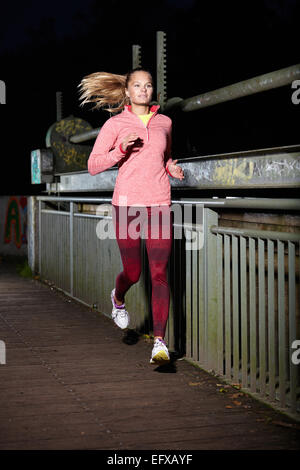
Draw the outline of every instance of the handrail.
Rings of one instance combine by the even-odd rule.
[[[177,200],[171,200],[171,204],[188,205],[192,204],[197,205],[202,205],[206,207],[238,208],[243,209],[260,209],[293,210],[300,210],[300,199],[284,199],[276,198],[272,199],[268,198],[218,198],[214,199],[183,200],[185,199]],[[36,196],[37,200],[42,201],[73,202],[96,203],[106,202],[111,204],[112,198],[87,197],[49,196]]]
[[[228,227],[211,226],[211,232],[215,234],[233,235],[238,236],[264,239],[285,241],[298,242],[300,241],[300,234],[287,232],[282,232],[262,230],[244,229],[240,228]]]

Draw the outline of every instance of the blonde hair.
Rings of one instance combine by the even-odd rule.
[[[80,95],[79,99],[83,101],[79,104],[81,106],[91,102],[96,104],[92,109],[97,109],[104,108],[107,112],[116,113],[124,109],[126,104],[130,104],[130,100],[127,96],[125,90],[127,88],[131,75],[136,71],[145,71],[152,77],[151,73],[147,70],[140,68],[136,68],[123,75],[114,74],[105,72],[96,72],[88,75],[83,78],[78,86],[79,88]]]

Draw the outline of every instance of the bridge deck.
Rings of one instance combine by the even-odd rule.
[[[0,264],[0,338],[6,344],[6,363],[0,366],[0,449],[92,449],[123,450],[238,449],[300,449],[300,425],[250,397],[184,360],[179,360],[174,353],[172,363],[167,367],[154,367],[149,364],[152,345],[145,337],[139,337],[132,331],[125,333],[114,326],[110,319],[69,298],[62,293],[37,280],[23,278],[18,275],[14,266],[3,260]]]

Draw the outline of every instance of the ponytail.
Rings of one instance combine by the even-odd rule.
[[[129,99],[126,95],[125,90],[127,75],[120,75],[103,72],[95,72],[83,78],[78,86],[80,90],[80,100],[82,100],[80,106],[90,102],[96,103],[92,109],[98,109],[102,108],[112,113],[116,113],[122,110],[126,104],[129,104]]]
[[[117,113],[123,110],[126,104],[130,104],[130,100],[126,95],[125,90],[128,86],[128,83],[132,74],[136,71],[146,71],[151,76],[151,72],[145,69],[139,67],[129,71],[126,75],[121,75],[104,72],[96,72],[86,76],[83,78],[78,86],[80,95],[79,99],[81,100],[80,107],[90,102],[96,103],[92,109],[98,109],[102,108],[111,113]]]

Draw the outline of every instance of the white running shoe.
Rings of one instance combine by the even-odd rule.
[[[126,329],[128,327],[130,319],[129,315],[125,308],[125,303],[119,306],[117,306],[114,299],[115,293],[115,289],[113,289],[111,293],[111,299],[113,307],[112,312],[112,318],[116,325],[122,329]]]
[[[151,364],[155,364],[160,365],[170,362],[170,358],[168,350],[166,344],[162,339],[158,338],[154,341],[154,345],[152,351],[152,356],[150,362]]]

